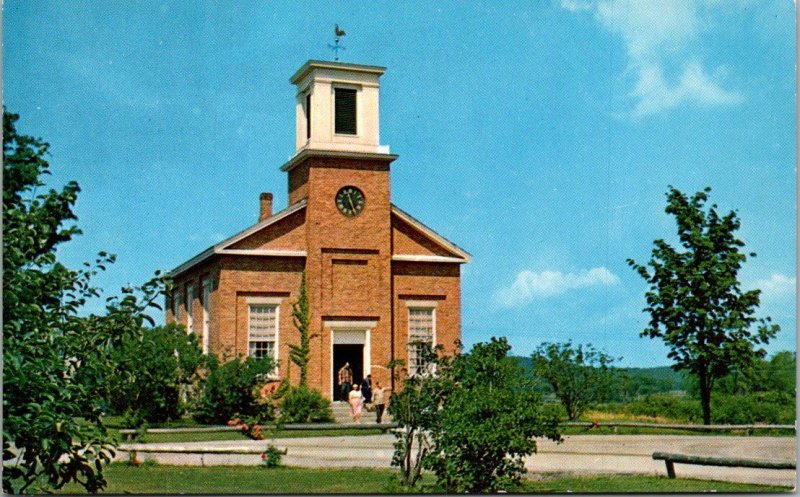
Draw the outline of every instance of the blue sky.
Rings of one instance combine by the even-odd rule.
[[[767,350],[795,349],[796,154],[794,3],[788,0],[672,1],[408,2],[47,2],[12,0],[4,4],[4,96],[7,109],[21,114],[20,130],[51,142],[53,185],[76,179],[83,189],[76,208],[84,235],[61,249],[63,259],[74,266],[101,250],[118,254],[118,262],[96,282],[110,292],[127,283],[142,283],[158,268],[168,270],[212,244],[256,222],[260,191],[274,191],[277,210],[286,206],[286,178],[279,168],[294,152],[294,89],[287,79],[308,59],[331,59],[332,24],[345,28],[343,61],[388,66],[381,88],[381,141],[401,156],[392,167],[392,201],[472,253],[474,261],[463,269],[463,338],[467,345],[494,335],[508,336],[516,354],[528,355],[541,341],[589,342],[623,359],[622,366],[668,365],[663,344],[637,336],[648,319],[643,313],[645,282],[625,264],[626,257],[647,261],[654,238],[673,239],[674,222],[663,210],[668,184],[690,193],[711,185],[712,199],[724,210],[737,209],[743,223],[739,235],[757,255],[740,274],[744,287],[764,290],[760,315],[770,315],[784,329]]]

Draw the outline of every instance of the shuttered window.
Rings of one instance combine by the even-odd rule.
[[[337,88],[335,90],[335,133],[340,134],[357,134],[356,113],[356,90]]]

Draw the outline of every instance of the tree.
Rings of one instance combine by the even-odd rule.
[[[134,419],[151,422],[161,422],[171,419],[177,419],[184,413],[185,403],[181,399],[182,388],[193,383],[199,379],[199,372],[206,362],[195,334],[187,334],[184,327],[175,323],[147,330],[141,335],[126,337],[119,348],[114,351],[113,360],[118,369],[108,380],[108,399],[111,407],[117,414],[128,413]]]
[[[661,338],[670,349],[668,357],[674,361],[673,369],[687,371],[697,379],[704,423],[711,423],[711,396],[715,381],[729,373],[733,368],[748,369],[755,360],[765,355],[765,350],[757,345],[766,344],[781,329],[768,318],[757,319],[754,315],[759,305],[760,290],[741,291],[737,275],[747,256],[740,250],[745,243],[734,235],[741,225],[735,210],[721,217],[716,204],[706,209],[709,187],[696,193],[691,198],[671,186],[667,194],[666,212],[675,216],[681,250],[674,248],[662,239],[655,240],[651,258],[645,267],[628,258],[628,264],[644,278],[650,287],[645,294],[647,305],[644,309],[651,317],[649,324],[641,333],[642,337]]]
[[[214,356],[209,356],[209,373],[203,384],[196,411],[193,416],[196,421],[203,424],[223,424],[237,417],[272,418],[272,406],[263,403],[261,389],[275,369],[275,362],[269,357],[254,358],[250,356],[237,358],[220,365]]]
[[[591,404],[607,400],[614,385],[615,374],[609,367],[614,362],[614,358],[593,348],[591,344],[573,346],[571,342],[564,343],[542,343],[532,355],[534,373],[549,383],[555,394],[564,406],[569,420],[576,420]]]
[[[292,304],[292,314],[293,322],[299,333],[300,339],[299,344],[289,344],[290,351],[289,354],[290,360],[300,368],[300,386],[304,388],[307,384],[307,373],[310,354],[310,340],[318,335],[309,335],[309,307],[306,274],[303,270],[302,278],[298,300]]]
[[[101,252],[93,264],[85,263],[82,269],[72,270],[57,261],[56,248],[81,232],[76,226],[66,224],[76,219],[73,207],[80,189],[76,182],[69,182],[60,190],[39,191],[45,184],[40,177],[50,174],[47,159],[48,144],[39,139],[17,133],[15,125],[20,116],[4,112],[3,121],[3,362],[3,462],[3,490],[10,493],[43,492],[75,481],[92,493],[105,487],[102,469],[114,455],[115,439],[102,424],[105,381],[115,368],[110,353],[126,337],[140,333],[145,321],[153,324],[146,312],[163,292],[164,278],[157,277],[139,288],[124,288],[122,298],[108,298],[105,315],[78,316],[78,312],[88,299],[100,296],[100,291],[91,285],[91,278],[114,260],[114,256]]]
[[[447,493],[495,492],[501,490],[514,490],[525,471],[523,458],[536,452],[535,438],[544,436],[559,441],[558,420],[543,413],[540,397],[516,360],[507,356],[510,347],[504,338],[492,338],[490,342],[476,344],[469,353],[430,359],[436,368],[406,379],[403,390],[392,396],[390,412],[401,429],[395,432],[397,439],[393,464],[401,467],[405,482],[413,487],[421,478],[421,468],[433,471],[440,486]],[[416,454],[413,449],[413,442],[417,443]]]

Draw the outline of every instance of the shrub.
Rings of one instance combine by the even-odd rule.
[[[333,418],[329,400],[323,397],[320,392],[302,386],[300,387],[290,388],[284,395],[280,402],[280,423],[288,423],[331,422]]]
[[[186,405],[181,399],[181,386],[195,381],[198,377],[198,371],[206,363],[195,335],[186,333],[182,326],[172,324],[165,326],[144,330],[142,335],[129,337],[123,340],[121,346],[114,351],[113,358],[117,365],[117,371],[108,379],[108,403],[112,411],[118,414],[125,414],[127,419],[137,427],[144,421],[154,423],[179,418],[185,411]]]
[[[536,437],[546,437],[559,441],[558,419],[544,415],[539,394],[534,391],[532,379],[526,376],[517,362],[507,356],[510,346],[505,339],[492,338],[490,342],[476,344],[469,353],[437,358],[428,350],[423,350],[423,360],[432,360],[433,366],[427,370],[435,373],[421,373],[407,378],[402,391],[392,396],[389,412],[402,429],[395,431],[396,442],[392,464],[400,467],[403,485],[415,486],[421,477],[421,469],[429,469],[436,475],[437,483],[447,493],[471,493],[516,490],[524,469],[524,458],[536,452]]]
[[[280,466],[282,456],[285,452],[281,451],[271,444],[262,455],[262,459],[264,467],[272,468]]]
[[[219,366],[216,360],[211,361],[209,374],[203,383],[196,410],[193,417],[197,422],[205,424],[223,424],[236,417],[258,417],[262,419],[272,419],[274,409],[271,403],[264,401],[261,395],[259,386],[263,384],[274,369],[274,362],[268,358],[256,359],[248,356],[243,360],[235,359]]]
[[[758,423],[775,424],[795,424],[795,404],[793,396],[780,392],[773,391],[771,392],[758,392],[747,395],[719,395],[712,399],[713,413],[712,422],[722,424],[754,424]]]
[[[629,414],[653,417],[663,417],[671,419],[690,422],[694,422],[702,420],[702,412],[699,401],[681,398],[668,395],[648,395],[629,403],[624,408],[624,412]]]

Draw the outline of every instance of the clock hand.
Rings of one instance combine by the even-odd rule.
[[[352,196],[350,192],[347,193],[348,200],[350,204],[351,209],[355,212],[355,207],[353,203]]]

